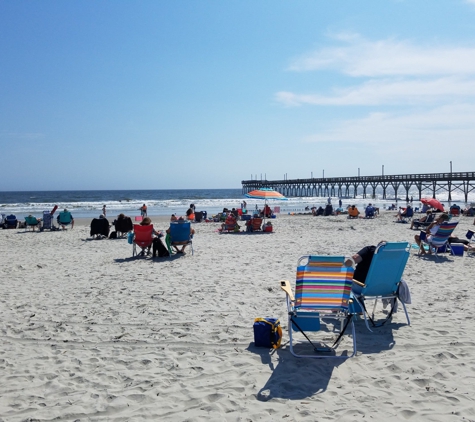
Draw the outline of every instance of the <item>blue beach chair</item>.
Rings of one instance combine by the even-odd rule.
[[[349,304],[353,273],[353,268],[345,266],[345,256],[302,256],[298,262],[296,279],[295,298],[288,280],[280,280],[281,289],[285,291],[288,313],[288,325],[290,344],[290,351],[295,357],[318,358],[349,358],[354,356],[356,352],[356,341],[353,315],[349,313]],[[353,349],[350,355],[342,353],[337,354],[336,349],[340,343],[348,325],[351,325]],[[327,337],[330,331],[335,333],[336,337],[331,346],[327,345],[323,340],[311,340],[307,334],[313,332],[324,331]],[[305,354],[305,343],[299,342],[297,347],[303,351],[297,353],[294,349],[294,339],[293,332],[300,332],[306,339],[313,349],[313,353]],[[332,322],[334,327],[329,326]]]
[[[374,253],[365,283],[361,283],[353,279],[352,296],[354,300],[352,311],[357,312],[363,312],[365,323],[369,331],[372,331],[369,326],[368,319],[374,327],[379,327],[383,325],[391,318],[393,313],[396,309],[397,299],[401,302],[405,313],[408,325],[410,325],[410,319],[405,304],[401,299],[399,295],[399,288],[403,273],[409,256],[410,244],[406,242],[391,243],[383,242],[379,244]],[[383,320],[375,321],[376,306],[379,299],[385,302],[389,301],[391,308],[386,314]],[[375,301],[371,315],[370,315],[367,309],[367,305],[368,301]]]
[[[25,231],[27,231],[30,227],[34,232],[37,227],[40,229],[41,227],[40,221],[35,217],[30,215],[26,217],[25,218]]]
[[[192,241],[191,228],[191,222],[184,222],[178,221],[180,222],[170,222],[170,231],[169,236],[170,246],[179,246],[188,245],[191,247],[192,255],[194,254]]]

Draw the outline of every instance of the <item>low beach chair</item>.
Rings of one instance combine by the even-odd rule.
[[[385,242],[381,242],[375,250],[368,273],[364,284],[353,279],[352,296],[354,300],[352,311],[357,312],[363,312],[365,323],[369,331],[372,331],[369,326],[368,319],[374,327],[379,327],[385,324],[392,316],[396,309],[397,299],[401,302],[405,313],[408,325],[410,325],[410,321],[405,304],[399,294],[399,289],[405,267],[409,256],[410,244],[406,242],[391,243]],[[378,300],[381,300],[385,304],[389,303],[391,307],[382,320],[375,321],[375,316]],[[367,309],[367,305],[368,301],[374,301],[373,309],[370,315]]]
[[[421,227],[427,227],[434,221],[435,215],[433,212],[431,215],[430,213],[425,221],[414,220],[412,221],[413,225],[413,228],[419,229]]]
[[[31,227],[32,231],[35,231],[36,228],[40,228],[41,226],[41,222],[36,217],[29,215],[31,216],[25,217],[25,231],[27,231],[29,227],[30,229]]]
[[[95,218],[91,221],[90,230],[90,236],[98,238],[100,235],[100,238],[106,237],[106,239],[109,235],[110,227],[108,220],[105,218]]]
[[[152,237],[153,229],[153,225],[134,225],[133,253],[133,256],[139,255],[144,257],[145,253],[145,249],[148,249],[148,253],[150,252],[150,248],[153,242],[153,235]],[[137,251],[137,246],[142,250],[139,254]]]
[[[173,247],[186,245],[191,247],[192,255],[194,254],[192,240],[191,227],[190,222],[170,222],[170,246]]]
[[[133,230],[133,225],[132,220],[130,217],[126,216],[124,218],[116,219],[114,223],[115,230],[117,234],[117,237],[123,237],[129,232]]]
[[[447,248],[451,253],[450,245],[448,242],[449,237],[455,229],[459,222],[447,222],[442,224],[441,224],[438,230],[435,235],[431,236],[430,242],[427,238],[427,235],[425,231],[420,231],[420,239],[422,243],[428,245],[430,252],[435,254],[436,258],[438,253],[439,252],[446,251]]]
[[[285,290],[288,314],[288,323],[290,352],[296,357],[319,358],[349,358],[354,356],[356,352],[356,340],[353,315],[349,313],[349,304],[353,272],[353,268],[345,266],[345,256],[302,256],[298,262],[296,280],[295,297],[291,289],[289,281],[285,280],[280,281],[281,289]],[[352,353],[348,355],[343,353],[337,354],[336,350],[339,345],[346,330],[351,324],[352,342]],[[297,353],[294,349],[294,332],[300,332],[313,348],[313,354],[306,354],[304,350]],[[336,334],[336,339],[332,339],[333,344],[329,347],[323,339],[318,341],[310,339],[306,333],[324,331],[327,338],[331,331]],[[296,344],[298,349],[305,349],[305,343],[300,342]],[[329,323],[333,323],[333,329]]]
[[[4,226],[7,229],[16,229],[18,225],[18,221],[16,216],[12,214],[5,217]]]
[[[262,225],[263,219],[259,217],[255,217],[250,220],[250,230],[251,232],[260,231],[262,230]]]
[[[64,227],[72,223],[73,219],[71,214],[70,212],[65,210],[65,211],[60,212],[57,218],[57,221],[60,226],[64,229],[66,228]]]

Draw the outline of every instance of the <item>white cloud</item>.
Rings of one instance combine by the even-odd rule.
[[[434,153],[452,148],[471,148],[475,135],[475,105],[469,104],[443,106],[429,110],[402,114],[394,113],[382,113],[378,112],[369,114],[366,118],[349,120],[340,122],[333,128],[307,137],[305,142],[336,142],[366,144],[372,147],[379,146],[385,148],[389,145],[396,145],[398,149],[410,148],[406,153],[411,154],[412,148],[422,148],[426,150],[429,156],[429,148],[434,147]]]
[[[437,79],[423,80],[371,80],[355,87],[334,90],[334,95],[302,94],[282,91],[275,94],[275,100],[288,106],[296,106],[305,104],[320,105],[370,105],[393,104],[414,104],[440,102],[469,97],[475,97],[475,78],[446,77]]]
[[[289,70],[296,71],[310,71],[326,69],[334,69],[342,73],[355,77],[367,76],[374,77],[401,75],[460,75],[475,74],[475,47],[433,46],[416,46],[407,41],[399,41],[391,39],[376,41],[368,41],[358,35],[350,34],[341,34],[336,37],[339,41],[343,41],[346,45],[339,47],[324,48],[307,54],[297,59],[289,66]]]

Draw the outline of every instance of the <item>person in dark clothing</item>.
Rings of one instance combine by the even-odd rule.
[[[367,246],[363,248],[356,254],[352,256],[353,259],[356,265],[353,277],[353,279],[358,281],[364,284],[375,252],[377,246],[371,245],[372,246]]]

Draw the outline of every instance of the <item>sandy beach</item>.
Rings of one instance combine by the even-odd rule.
[[[408,308],[412,323],[409,327],[401,310],[390,323],[370,334],[361,318],[356,321],[357,356],[346,360],[296,359],[289,353],[285,297],[277,281],[288,278],[294,286],[296,263],[301,255],[352,255],[364,246],[384,240],[414,242],[415,230],[409,230],[409,224],[395,224],[395,212],[386,211],[376,219],[347,220],[346,216],[323,217],[279,215],[274,221],[274,234],[218,234],[218,223],[195,223],[194,254],[176,255],[169,258],[132,258],[132,246],[124,239],[91,240],[87,220],[77,220],[73,230],[50,232],[26,232],[22,229],[0,231],[2,253],[0,311],[0,421],[141,421],[368,421],[475,421],[475,344],[473,322],[475,297],[472,293],[475,255],[419,257],[413,248],[403,276],[411,289],[412,303]],[[280,317],[284,329],[283,346],[274,352],[253,346],[253,318],[265,316]],[[455,234],[464,238],[468,228],[474,229],[473,218],[460,217]],[[166,218],[151,217],[156,228],[163,231],[169,226]]]

